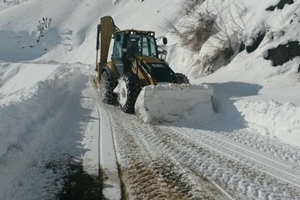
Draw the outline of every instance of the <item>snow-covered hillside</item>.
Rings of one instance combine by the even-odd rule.
[[[101,130],[112,133],[118,168],[108,165],[113,171],[100,175],[103,180],[121,168],[128,198],[142,197],[147,198],[204,198],[265,199],[300,198],[299,151],[300,145],[300,75],[298,71],[300,60],[297,56],[281,65],[273,66],[274,62],[266,59],[270,50],[280,45],[289,46],[288,42],[300,40],[300,0],[287,1],[284,7],[276,6],[280,0],[259,1],[217,0],[207,0],[186,15],[182,10],[186,1],[178,0],[63,0],[7,0],[0,3],[0,199],[66,199],[75,198],[69,190],[74,189],[83,196],[88,191],[91,199],[107,194],[116,199],[120,192],[116,182],[108,186],[99,184],[98,164],[106,166],[98,154],[104,137],[100,135]],[[214,113],[198,107],[188,111],[178,111],[183,114],[167,124],[152,125],[140,123],[134,115],[126,115],[116,107],[102,104],[98,94],[91,84],[90,77],[95,74],[96,44],[96,27],[101,17],[111,15],[120,29],[128,28],[154,30],[157,36],[168,36],[167,60],[174,71],[185,73],[194,84],[207,83],[214,89],[212,106]],[[170,23],[176,26],[179,32],[184,31],[186,27],[199,23],[204,15],[215,19],[219,29],[202,44],[202,48],[196,51],[183,44],[180,36],[171,33]],[[227,58],[217,55],[229,44],[235,52]],[[160,105],[158,100],[157,110],[172,108],[172,103]],[[74,185],[70,184],[75,180],[74,173],[83,178]],[[253,47],[260,35],[264,36],[257,47]],[[153,181],[153,189],[145,183]],[[239,48],[243,43],[246,49]]]
[[[217,109],[224,110],[223,106],[229,99],[234,100],[234,105],[259,132],[273,136],[278,137],[295,145],[299,145],[299,136],[300,130],[299,117],[300,96],[298,92],[300,84],[300,56],[298,52],[297,57],[292,56],[292,50],[287,49],[276,55],[279,59],[284,60],[284,64],[277,66],[273,66],[273,61],[265,59],[268,55],[269,50],[275,48],[279,45],[284,45],[289,46],[288,42],[295,41],[300,41],[299,27],[300,5],[300,1],[267,1],[263,2],[255,1],[247,1],[247,2],[227,0],[217,1],[207,1],[179,21],[177,25],[178,30],[184,33],[186,27],[198,20],[202,23],[200,19],[207,13],[217,16],[216,23],[218,23],[218,32],[210,37],[203,45],[200,51],[196,52],[185,50],[189,47],[181,48],[177,45],[170,45],[168,61],[174,69],[186,73],[196,83],[210,83],[213,87],[215,91],[214,97],[217,104]],[[232,47],[235,52],[228,60],[224,61],[220,52],[229,45]],[[172,33],[170,36],[175,44],[179,44],[183,42]],[[241,45],[246,45],[246,49],[241,51]],[[257,42],[259,35],[263,35],[260,42]],[[208,72],[209,76],[205,76]]]

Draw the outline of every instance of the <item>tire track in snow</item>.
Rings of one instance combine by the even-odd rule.
[[[196,122],[191,122],[191,127],[197,127],[197,129],[201,129],[210,130],[226,137],[239,143],[253,148],[259,150],[259,152],[264,152],[272,155],[282,160],[290,165],[294,165],[294,168],[300,170],[300,148],[287,144],[276,138],[271,138],[268,136],[264,136],[260,134],[256,134],[256,131],[250,128],[234,131],[228,131],[228,124],[224,125],[225,122],[218,120],[218,124],[211,125],[211,123],[205,124],[200,124]]]
[[[197,144],[200,144],[206,148],[216,152],[220,155],[224,155],[230,159],[234,159],[238,163],[243,164],[243,168],[236,170],[234,165],[230,166],[229,164],[229,168],[245,176],[243,179],[249,177],[250,181],[254,178],[254,183],[262,186],[267,185],[272,186],[268,189],[271,196],[276,197],[280,196],[277,191],[280,187],[285,194],[288,194],[284,196],[292,196],[299,198],[300,190],[296,181],[296,185],[292,183],[291,184],[287,184],[279,180],[278,179],[278,175],[275,173],[269,173],[270,169],[270,164],[263,170],[261,169],[255,159],[251,162],[252,161],[247,160],[248,156],[244,156],[244,154],[241,154],[241,148],[237,151],[232,150],[228,152],[227,148],[228,149],[235,148],[223,142],[218,143],[218,139],[216,138],[209,140],[202,136],[214,133],[207,133],[204,131],[199,131],[195,130],[186,132],[186,128],[182,128],[185,130],[176,129],[172,128],[174,132],[177,132],[178,134],[186,137],[186,139],[191,141],[197,139]],[[283,172],[282,169],[282,165],[279,165],[279,172]],[[261,198],[262,195],[259,195],[259,189],[258,194],[255,198]],[[280,179],[284,179],[286,182],[286,178],[281,175]],[[294,174],[300,174],[296,171],[293,171]],[[255,192],[249,196],[255,196]],[[293,178],[297,176],[292,175]],[[240,180],[243,182],[245,180]]]
[[[138,121],[137,120],[136,116],[122,113],[120,109],[100,103],[103,109],[108,109],[112,119],[117,142],[116,148],[118,153],[119,162],[122,166],[123,180],[127,187],[127,198],[160,199],[197,199],[201,198],[206,199],[228,199],[225,195],[220,192],[218,188],[217,188],[201,175],[189,172],[191,171],[184,167],[169,155],[164,155],[159,153],[159,149],[155,150],[156,147],[149,146],[149,141],[144,141],[143,137],[138,136],[138,133],[148,134],[149,130],[150,129],[144,128],[145,124]],[[197,185],[194,184],[195,181]]]
[[[273,178],[273,184],[275,188],[262,185],[251,180],[254,177],[262,178],[260,179],[271,178],[259,171],[255,170],[250,167],[246,166],[242,163],[235,163],[229,160],[223,156],[217,155],[212,156],[213,152],[209,152],[209,150],[203,149],[196,155],[205,153],[205,157],[199,160],[200,156],[197,157],[190,148],[190,142],[183,137],[177,137],[183,134],[183,130],[175,130],[164,129],[164,131],[158,131],[159,133],[170,134],[165,138],[160,134],[150,138],[149,129],[147,133],[148,128],[143,132],[147,135],[144,136],[147,142],[153,142],[153,146],[161,149],[165,148],[165,152],[171,152],[178,161],[182,163],[186,163],[193,164],[194,161],[199,164],[200,168],[199,174],[203,173],[210,178],[211,174],[214,179],[220,175],[225,176],[227,180],[226,184],[230,186],[235,190],[239,190],[245,196],[253,198],[267,198],[268,196],[274,198],[284,198],[289,197],[289,194],[281,194],[281,192],[278,192],[276,186],[278,182],[277,180]],[[232,163],[228,166],[222,166],[225,162]],[[221,165],[215,162],[217,160],[222,160]],[[297,194],[297,190],[296,192],[290,192],[293,196]],[[230,169],[235,169],[236,167],[238,173]],[[253,175],[248,179],[247,174]],[[172,145],[172,138],[175,138]],[[285,184],[278,184],[279,187]],[[179,145],[177,141],[181,141]],[[178,135],[173,133],[178,132]],[[200,145],[198,144],[194,145],[191,146]]]
[[[268,150],[257,145],[253,147],[238,141],[243,141],[244,130],[237,130],[238,134],[214,131],[209,131],[193,129],[159,125],[152,125],[140,123],[137,118],[133,115],[124,114],[120,109],[104,105],[109,111],[114,122],[114,130],[116,134],[117,146],[117,150],[120,157],[119,161],[122,165],[125,174],[124,179],[127,183],[129,193],[133,197],[153,198],[171,197],[169,196],[164,196],[170,192],[166,183],[170,178],[179,182],[183,182],[182,186],[188,188],[187,192],[191,195],[182,197],[183,198],[192,199],[200,196],[209,198],[226,199],[299,199],[299,187],[292,184],[297,184],[298,180],[297,166],[298,168],[297,152],[294,153],[292,158],[285,162],[286,155],[282,152],[288,153],[292,152],[280,143],[281,150],[276,151],[276,146],[272,143],[267,144],[263,141],[263,137],[250,137],[249,141],[254,144],[257,140],[259,144],[268,146]],[[282,153],[273,155],[273,151]],[[196,126],[192,123],[190,123],[191,128]],[[218,191],[212,194],[208,192],[209,191]],[[220,134],[223,140],[217,138]],[[287,178],[283,174],[291,175]],[[260,157],[258,163],[256,157]],[[281,175],[275,173],[279,171]],[[286,183],[288,178],[290,183]],[[189,180],[189,184],[186,184],[187,180]],[[223,196],[219,194],[223,192]]]
[[[217,148],[219,152],[225,152],[229,155],[234,155],[235,158],[242,160],[245,158],[251,160],[257,164],[263,166],[258,170],[260,170],[289,183],[297,187],[300,187],[300,172],[295,170],[295,165],[290,165],[286,164],[281,160],[279,160],[271,155],[269,155],[263,152],[259,152],[259,151],[255,149],[251,149],[246,146],[230,140],[224,137],[218,135],[218,137],[215,133],[209,132],[211,133],[202,132],[202,130],[200,134],[196,134],[195,131],[191,131],[185,128],[184,127],[185,132],[191,133],[195,137],[197,137],[203,141],[211,146],[216,146],[215,151]],[[243,161],[249,165],[249,162],[245,161]],[[199,132],[201,131],[196,131]]]
[[[158,127],[152,127],[150,126],[145,129],[143,136],[145,140],[149,143],[151,143],[154,148],[157,148],[165,154],[168,154],[168,156],[172,156],[176,161],[180,163],[182,167],[188,171],[193,172],[193,174],[199,177],[203,177],[210,178],[202,171],[197,168],[203,164],[201,164],[207,162],[207,157],[200,160],[198,158],[198,162],[195,166],[193,162],[195,159],[195,155],[200,155],[206,150],[202,149],[200,150],[202,151],[188,152],[187,151],[190,147],[186,141],[182,138],[178,138],[174,132],[169,129],[165,129],[163,130]],[[227,196],[232,196],[236,199],[244,199],[237,194],[236,195],[234,191],[226,192],[222,189],[220,191],[221,186],[217,185],[218,189],[214,188],[214,190],[218,190],[224,194],[223,199],[231,199]],[[210,163],[204,166],[211,167],[215,167]],[[214,183],[216,188],[216,183],[212,182]],[[214,161],[211,159],[212,163]],[[155,134],[148,134],[153,133]]]
[[[171,159],[174,164],[178,165],[186,176],[187,182],[194,182],[195,191],[191,191],[194,193],[198,193],[202,195],[201,198],[207,198],[210,196],[219,199],[224,199],[226,195],[227,199],[231,199],[231,197],[215,183],[210,182],[206,179],[191,169],[183,163],[178,162],[169,152],[165,152],[161,153],[161,148],[157,149],[157,145],[153,143],[149,143],[149,142],[145,140],[144,135],[151,134],[149,130],[149,129],[142,127],[145,129],[137,135],[139,136],[139,137],[141,141],[144,141],[144,143],[148,143],[149,147],[151,145],[152,152],[153,151],[155,151],[155,155],[158,156],[165,157],[169,157],[169,159]],[[157,138],[157,133],[153,134],[152,135]],[[224,194],[224,197],[220,194]],[[187,177],[187,174],[191,174],[189,175]],[[159,135],[162,133],[158,133]],[[205,187],[202,186],[205,185]]]
[[[135,116],[129,116],[131,117],[125,116],[128,120],[121,122],[125,125],[119,127],[126,127],[127,132],[131,132],[129,140],[135,143],[138,142],[138,144],[132,145],[137,148],[141,143],[145,143],[139,148],[152,152],[151,154],[156,154],[168,161],[177,163],[184,170],[183,174],[185,173],[192,174],[199,177],[203,175],[210,180],[215,183],[235,199],[242,199],[249,198],[258,199],[262,198],[266,199],[275,198],[282,199],[296,196],[298,192],[293,190],[290,186],[280,183],[277,179],[250,167],[238,161],[215,152],[206,147],[196,148],[195,147],[202,145],[185,136],[185,131],[179,128],[173,128],[141,124],[137,122]],[[136,154],[130,154],[127,156],[136,158],[145,154],[138,151],[141,150],[135,150]],[[128,147],[128,143],[118,150],[118,152],[122,151]],[[139,180],[134,179],[136,184],[140,184]],[[156,149],[164,153],[158,154]],[[199,192],[194,191],[193,194],[197,194]],[[282,190],[285,193],[281,194]],[[124,139],[119,140],[124,141]]]
[[[149,147],[136,137],[135,133],[141,130],[128,125],[128,121],[121,121],[112,116],[112,119],[115,123],[114,130],[117,137],[117,148],[119,153],[120,161],[124,175],[123,179],[128,188],[128,191],[131,198],[156,199],[192,199],[189,194],[190,188],[187,187],[185,182],[181,178],[183,175],[178,168],[178,166],[174,165],[170,162],[166,162],[166,160],[157,158],[153,156],[153,152],[149,151]]]

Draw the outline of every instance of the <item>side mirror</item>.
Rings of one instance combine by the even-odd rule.
[[[163,44],[165,44],[165,46],[168,42],[167,38],[164,37],[163,40]]]
[[[121,40],[121,35],[118,35],[117,33],[115,40],[115,41],[120,42]]]

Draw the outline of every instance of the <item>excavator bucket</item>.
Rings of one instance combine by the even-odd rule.
[[[137,99],[135,106],[135,110],[136,114],[142,121],[147,123],[164,122],[171,122],[176,120],[180,116],[186,112],[192,111],[194,109],[200,107],[199,112],[203,111],[205,106],[205,112],[213,112],[212,104],[211,100],[213,95],[213,88],[209,85],[205,84],[201,85],[183,84],[160,84],[158,85],[151,85],[143,87]]]

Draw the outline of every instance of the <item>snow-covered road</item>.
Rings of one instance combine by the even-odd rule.
[[[300,148],[283,142],[277,138],[260,134],[232,109],[231,115],[224,113],[199,112],[195,110],[172,123],[146,124],[133,115],[123,113],[118,106],[110,106],[102,103],[100,96],[91,83],[92,66],[79,63],[69,64],[50,62],[48,63],[25,63],[13,66],[15,64],[3,64],[2,70],[8,65],[12,70],[4,70],[1,77],[3,83],[0,116],[1,121],[0,176],[0,199],[35,199],[70,198],[74,195],[85,196],[88,192],[93,198],[103,194],[107,197],[117,197],[116,193],[130,199],[288,199],[300,199]],[[18,77],[25,73],[31,73],[43,67],[52,73],[42,80],[35,78],[24,84],[18,84]],[[224,102],[227,109],[235,107]],[[102,177],[102,183],[97,183],[98,177]],[[98,170],[99,164],[103,168]]]
[[[283,65],[275,67],[272,61],[265,59],[270,50],[282,45],[288,47],[289,42],[300,42],[299,10],[300,0],[286,1],[286,5],[278,6],[279,0],[260,1],[220,0],[209,1],[197,6],[189,4],[190,0],[111,0],[87,0],[83,1],[65,0],[42,1],[38,0],[0,0],[0,200],[81,199],[119,199],[118,195],[126,199],[279,199],[300,199],[300,97],[299,93],[300,79],[299,67],[300,57],[287,57]],[[134,115],[124,114],[118,106],[109,106],[102,103],[99,94],[90,83],[95,67],[95,44],[97,28],[100,18],[107,15],[112,16],[119,29],[154,30],[157,37],[166,36],[168,40],[166,60],[174,71],[184,73],[193,84],[207,84],[213,87],[213,110],[206,107],[194,108],[168,123],[144,124]],[[213,19],[213,26],[221,27],[217,36],[226,30],[226,37],[217,42],[215,33],[205,41],[194,44],[202,48],[195,51],[184,45],[184,39],[173,34],[175,29],[178,34],[199,37],[194,30],[205,27],[199,21],[199,14],[206,19]],[[219,53],[229,44],[236,54],[221,62]],[[264,37],[253,52],[248,51],[260,37]],[[199,100],[192,95],[186,104]],[[246,50],[240,52],[242,45],[246,45]],[[159,113],[165,105],[157,106]],[[202,71],[210,75],[202,77]],[[192,30],[186,32],[190,23]],[[207,12],[214,16],[207,16]]]
[[[139,121],[136,116],[122,113],[118,107],[107,106],[100,103],[101,107],[108,111],[116,141],[116,146],[118,157],[118,161],[121,167],[123,183],[126,187],[126,194],[132,199],[138,198],[149,199],[197,199],[201,198],[218,199],[300,199],[300,149],[283,143],[276,138],[272,139],[261,135],[243,124],[237,125],[236,119],[228,119],[220,113],[205,122],[194,121],[155,125],[145,124]]]

